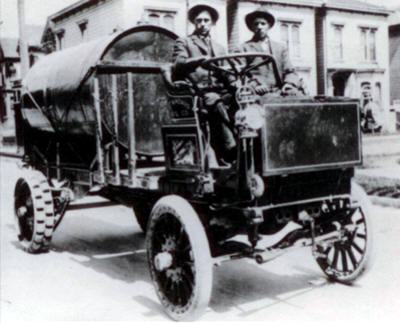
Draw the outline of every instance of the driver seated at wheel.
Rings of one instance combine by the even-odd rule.
[[[197,88],[202,99],[202,105],[208,113],[208,121],[210,128],[210,137],[211,145],[215,152],[216,156],[220,163],[231,162],[236,158],[236,142],[232,130],[232,116],[235,111],[229,111],[229,106],[227,103],[231,100],[232,96],[228,94],[229,82],[227,77],[217,72],[206,70],[200,66],[202,62],[208,58],[226,55],[226,51],[224,47],[211,39],[210,32],[212,28],[218,20],[219,16],[218,12],[213,8],[207,5],[201,4],[192,7],[188,13],[188,19],[194,26],[194,32],[186,38],[180,38],[176,40],[173,52],[173,80],[187,80]]]
[[[254,34],[251,39],[233,50],[234,53],[261,53],[273,56],[276,62],[277,70],[274,71],[272,64],[264,64],[254,69],[250,72],[252,78],[251,82],[255,89],[255,92],[259,95],[264,95],[270,93],[275,93],[280,90],[281,95],[294,95],[298,94],[301,87],[301,82],[292,65],[289,59],[288,52],[285,45],[270,39],[268,33],[275,23],[275,17],[266,9],[261,7],[246,15],[245,20],[247,26]],[[260,59],[256,58],[252,63],[257,64]],[[277,79],[281,80],[281,84],[277,83]]]

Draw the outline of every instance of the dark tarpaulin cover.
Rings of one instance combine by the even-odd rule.
[[[48,130],[52,127],[58,132],[78,135],[82,134],[94,136],[95,114],[93,92],[93,68],[102,61],[142,61],[162,63],[170,62],[174,43],[177,36],[168,30],[154,26],[139,26],[118,34],[111,35],[60,51],[55,52],[40,59],[30,70],[23,82],[23,93],[24,99],[23,114],[33,127]],[[162,154],[161,124],[169,120],[168,109],[165,89],[160,74],[133,73],[133,84],[135,108],[135,123],[136,147],[138,151],[148,154]],[[128,136],[127,103],[127,87],[126,74],[117,74],[117,80],[120,143],[127,147]],[[100,85],[100,100],[103,124],[110,132],[113,128],[111,90],[111,75],[102,73],[99,77]],[[41,110],[34,113],[28,112],[29,109]],[[41,112],[42,116],[38,117]]]

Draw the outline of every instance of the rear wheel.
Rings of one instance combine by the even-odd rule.
[[[24,250],[30,253],[37,253],[49,251],[49,249],[54,227],[54,209],[52,196],[50,188],[46,179],[42,173],[35,171],[27,171],[25,176],[18,180],[15,188],[14,197],[14,203],[15,219],[18,238]]]
[[[149,266],[153,282],[158,296],[165,309],[166,313],[174,320],[193,320],[202,314],[208,305],[211,293],[212,283],[212,264],[210,250],[207,237],[203,226],[197,214],[189,203],[181,197],[175,196],[167,196],[157,202],[152,212],[146,239]]]
[[[355,210],[350,212],[349,217],[345,223],[340,223],[342,234],[342,238],[330,245],[317,245],[318,254],[316,261],[327,276],[333,280],[344,283],[350,283],[364,273],[371,267],[373,258],[373,237],[370,216],[371,218],[371,205],[367,196],[361,187],[352,182],[352,199],[356,201],[359,205]]]

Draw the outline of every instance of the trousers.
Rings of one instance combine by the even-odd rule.
[[[218,159],[222,159],[228,162],[233,161],[236,157],[236,153],[235,149],[236,145],[236,141],[233,132],[233,127],[230,114],[230,107],[224,101],[222,95],[210,91],[203,96],[203,102],[208,114],[208,121],[210,128],[210,143],[215,152]]]

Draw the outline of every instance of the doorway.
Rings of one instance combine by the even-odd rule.
[[[346,83],[350,73],[346,72],[336,72],[336,73],[332,75],[333,93],[334,96],[343,96],[345,95]]]

